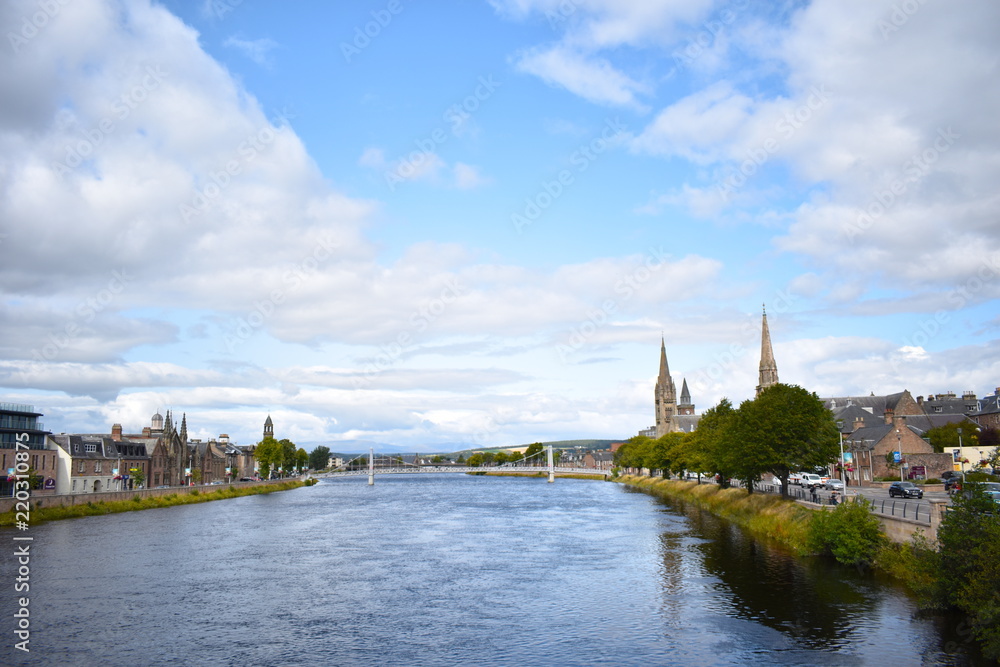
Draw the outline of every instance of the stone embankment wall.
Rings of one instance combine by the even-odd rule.
[[[32,495],[30,498],[31,508],[79,505],[91,502],[117,501],[130,500],[135,497],[153,497],[173,494],[178,495],[186,495],[194,491],[201,493],[209,493],[219,489],[231,488],[241,488],[266,485],[288,480],[274,480],[257,482],[235,482],[231,484],[215,485],[205,485],[189,487],[176,487],[90,493],[85,493],[54,495],[44,494]],[[0,513],[5,513],[13,510],[17,499],[13,497],[0,498]]]

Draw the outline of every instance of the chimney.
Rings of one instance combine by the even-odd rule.
[[[854,419],[853,428],[852,432],[864,427],[864,418],[859,416]]]
[[[151,435],[151,427],[146,426],[148,427],[144,427],[142,431],[142,435],[145,437],[150,437]]]
[[[122,439],[122,425],[117,423],[112,425],[111,438],[113,441],[120,442]]]
[[[886,409],[884,413],[884,423],[888,425],[894,423],[894,409]]]
[[[924,397],[922,395],[917,397],[917,402],[918,406],[922,406],[924,401]]]
[[[893,417],[892,422],[891,422],[895,430],[902,432],[906,429],[906,418],[903,416]]]

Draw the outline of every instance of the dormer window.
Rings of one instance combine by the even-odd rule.
[[[98,450],[96,444],[86,444],[85,447],[85,451],[88,453],[94,453]]]

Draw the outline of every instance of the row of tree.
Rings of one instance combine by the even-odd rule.
[[[788,476],[793,472],[819,469],[834,461],[839,453],[839,431],[831,413],[817,395],[798,386],[779,383],[764,389],[756,398],[743,401],[737,409],[725,398],[704,413],[696,430],[690,433],[669,433],[657,439],[635,436],[616,451],[615,462],[619,467],[655,471],[666,477],[687,472],[718,476],[721,485],[728,485],[730,479],[737,479],[752,494],[754,483],[761,481],[763,473],[770,473],[781,480],[782,495],[788,495]]]
[[[254,456],[258,464],[258,471],[261,479],[269,479],[273,472],[283,475],[290,475],[296,472],[300,472],[308,466],[310,457],[304,449],[296,447],[294,443],[287,439],[276,440],[272,437],[265,437],[256,447]]]

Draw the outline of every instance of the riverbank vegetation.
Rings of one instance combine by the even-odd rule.
[[[663,477],[684,472],[695,472],[718,476],[721,486],[729,486],[729,479],[738,479],[752,495],[753,485],[761,481],[763,473],[770,473],[781,480],[782,495],[787,496],[788,478],[791,472],[820,469],[833,462],[839,453],[839,431],[830,411],[826,409],[817,395],[798,386],[779,383],[764,389],[755,399],[743,401],[737,409],[725,398],[701,415],[697,429],[690,433],[668,433],[655,440],[644,436],[633,437],[615,452],[616,466],[637,470],[659,471]]]
[[[31,524],[64,519],[167,507],[283,491],[315,484],[315,479],[293,480],[247,487],[221,487],[209,492],[197,489],[156,496],[144,496],[138,493],[129,500],[90,502],[66,506],[35,507],[30,511]],[[0,514],[0,527],[15,525],[15,511]]]
[[[914,593],[920,608],[926,611],[958,610],[967,616],[971,635],[977,639],[987,657],[1000,661],[1000,513],[994,500],[980,487],[972,484],[969,494],[957,497],[942,522],[935,542],[922,534],[906,544],[891,543],[886,537],[864,498],[840,504],[833,510],[812,510],[793,501],[766,494],[750,494],[739,488],[722,489],[719,485],[624,474],[616,480],[658,495],[687,501],[745,528],[756,535],[773,540],[799,555],[825,556],[860,569],[871,568],[892,576]]]

